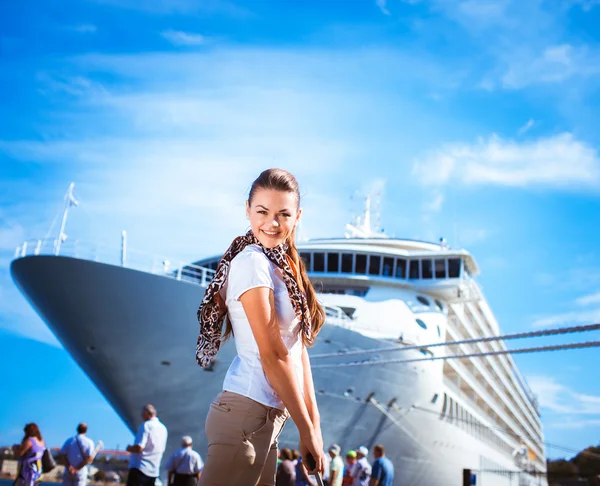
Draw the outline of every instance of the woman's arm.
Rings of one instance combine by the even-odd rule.
[[[316,463],[315,471],[323,472],[324,466],[324,460],[320,434],[315,430],[310,414],[304,401],[289,352],[282,341],[275,306],[273,289],[265,287],[255,287],[243,293],[239,299],[243,307],[259,349],[260,358],[266,377],[287,408],[299,431],[301,441],[315,459]]]
[[[313,426],[318,433],[321,439],[321,434],[320,415],[318,410],[316,398],[314,389],[314,385],[308,352],[306,347],[303,346],[302,355],[303,377],[304,387],[303,385],[304,398],[304,402],[312,422]]]
[[[32,446],[31,438],[25,438],[21,444],[18,456],[21,457],[25,455],[25,454]]]

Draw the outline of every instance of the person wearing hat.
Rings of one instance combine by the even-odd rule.
[[[357,455],[354,450],[348,450],[346,454],[346,464],[344,470],[343,478],[342,482],[342,486],[352,486],[353,482],[352,474],[354,466],[356,465],[356,461]]]
[[[353,486],[369,486],[370,479],[371,475],[371,466],[367,458],[369,450],[364,446],[360,446],[356,451],[357,457],[357,461],[353,469],[352,474],[353,481]]]
[[[339,445],[335,444],[330,446],[328,451],[331,458],[329,478],[329,486],[342,486],[343,476],[343,471],[344,467],[343,462],[339,454],[341,449]]]
[[[199,454],[192,448],[193,444],[191,436],[182,436],[181,448],[170,456],[166,464],[166,469],[168,470],[169,478],[168,484],[171,486],[195,486],[197,481],[200,477],[204,464]]]

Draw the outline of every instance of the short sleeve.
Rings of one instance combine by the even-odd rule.
[[[171,471],[173,465],[175,453],[173,453],[168,459],[165,465],[165,469],[168,471]]]
[[[252,251],[244,251],[232,260],[228,276],[227,291],[227,300],[238,300],[247,291],[254,288],[263,287],[267,287],[274,290],[274,285],[271,264],[266,255],[260,251]]]
[[[377,479],[381,479],[382,468],[381,465],[381,461],[377,460],[376,460],[373,465],[372,470],[372,478]]]
[[[70,439],[67,439],[63,445],[61,449],[60,453],[65,454],[67,453],[67,447],[70,441]]]
[[[148,429],[147,422],[146,422],[142,424],[138,430],[136,437],[135,444],[140,446],[143,450],[145,448],[148,438],[149,434]]]
[[[88,457],[93,453],[94,449],[94,441],[88,438],[84,447],[84,451]]]

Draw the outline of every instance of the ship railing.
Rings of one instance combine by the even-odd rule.
[[[352,320],[346,313],[342,308],[335,306],[327,305],[323,305],[323,310],[324,308],[326,318],[326,322],[340,327],[345,327],[347,328],[351,326]]]
[[[126,253],[121,249],[102,244],[76,240],[59,241],[58,239],[40,239],[26,241],[17,247],[15,251],[15,259],[29,256],[40,255],[62,256],[125,267],[131,269],[197,284],[206,287],[216,272],[212,269],[157,255],[127,249]]]

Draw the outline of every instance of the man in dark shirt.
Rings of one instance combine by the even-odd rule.
[[[293,454],[291,450],[287,448],[283,448],[280,452],[280,457],[281,461],[277,468],[276,479],[276,486],[295,486],[296,480],[296,476],[295,467],[293,461]]]
[[[384,445],[378,444],[373,447],[373,452],[375,459],[372,468],[372,473],[370,486],[393,486],[394,478],[394,467],[392,463],[385,455]]]

